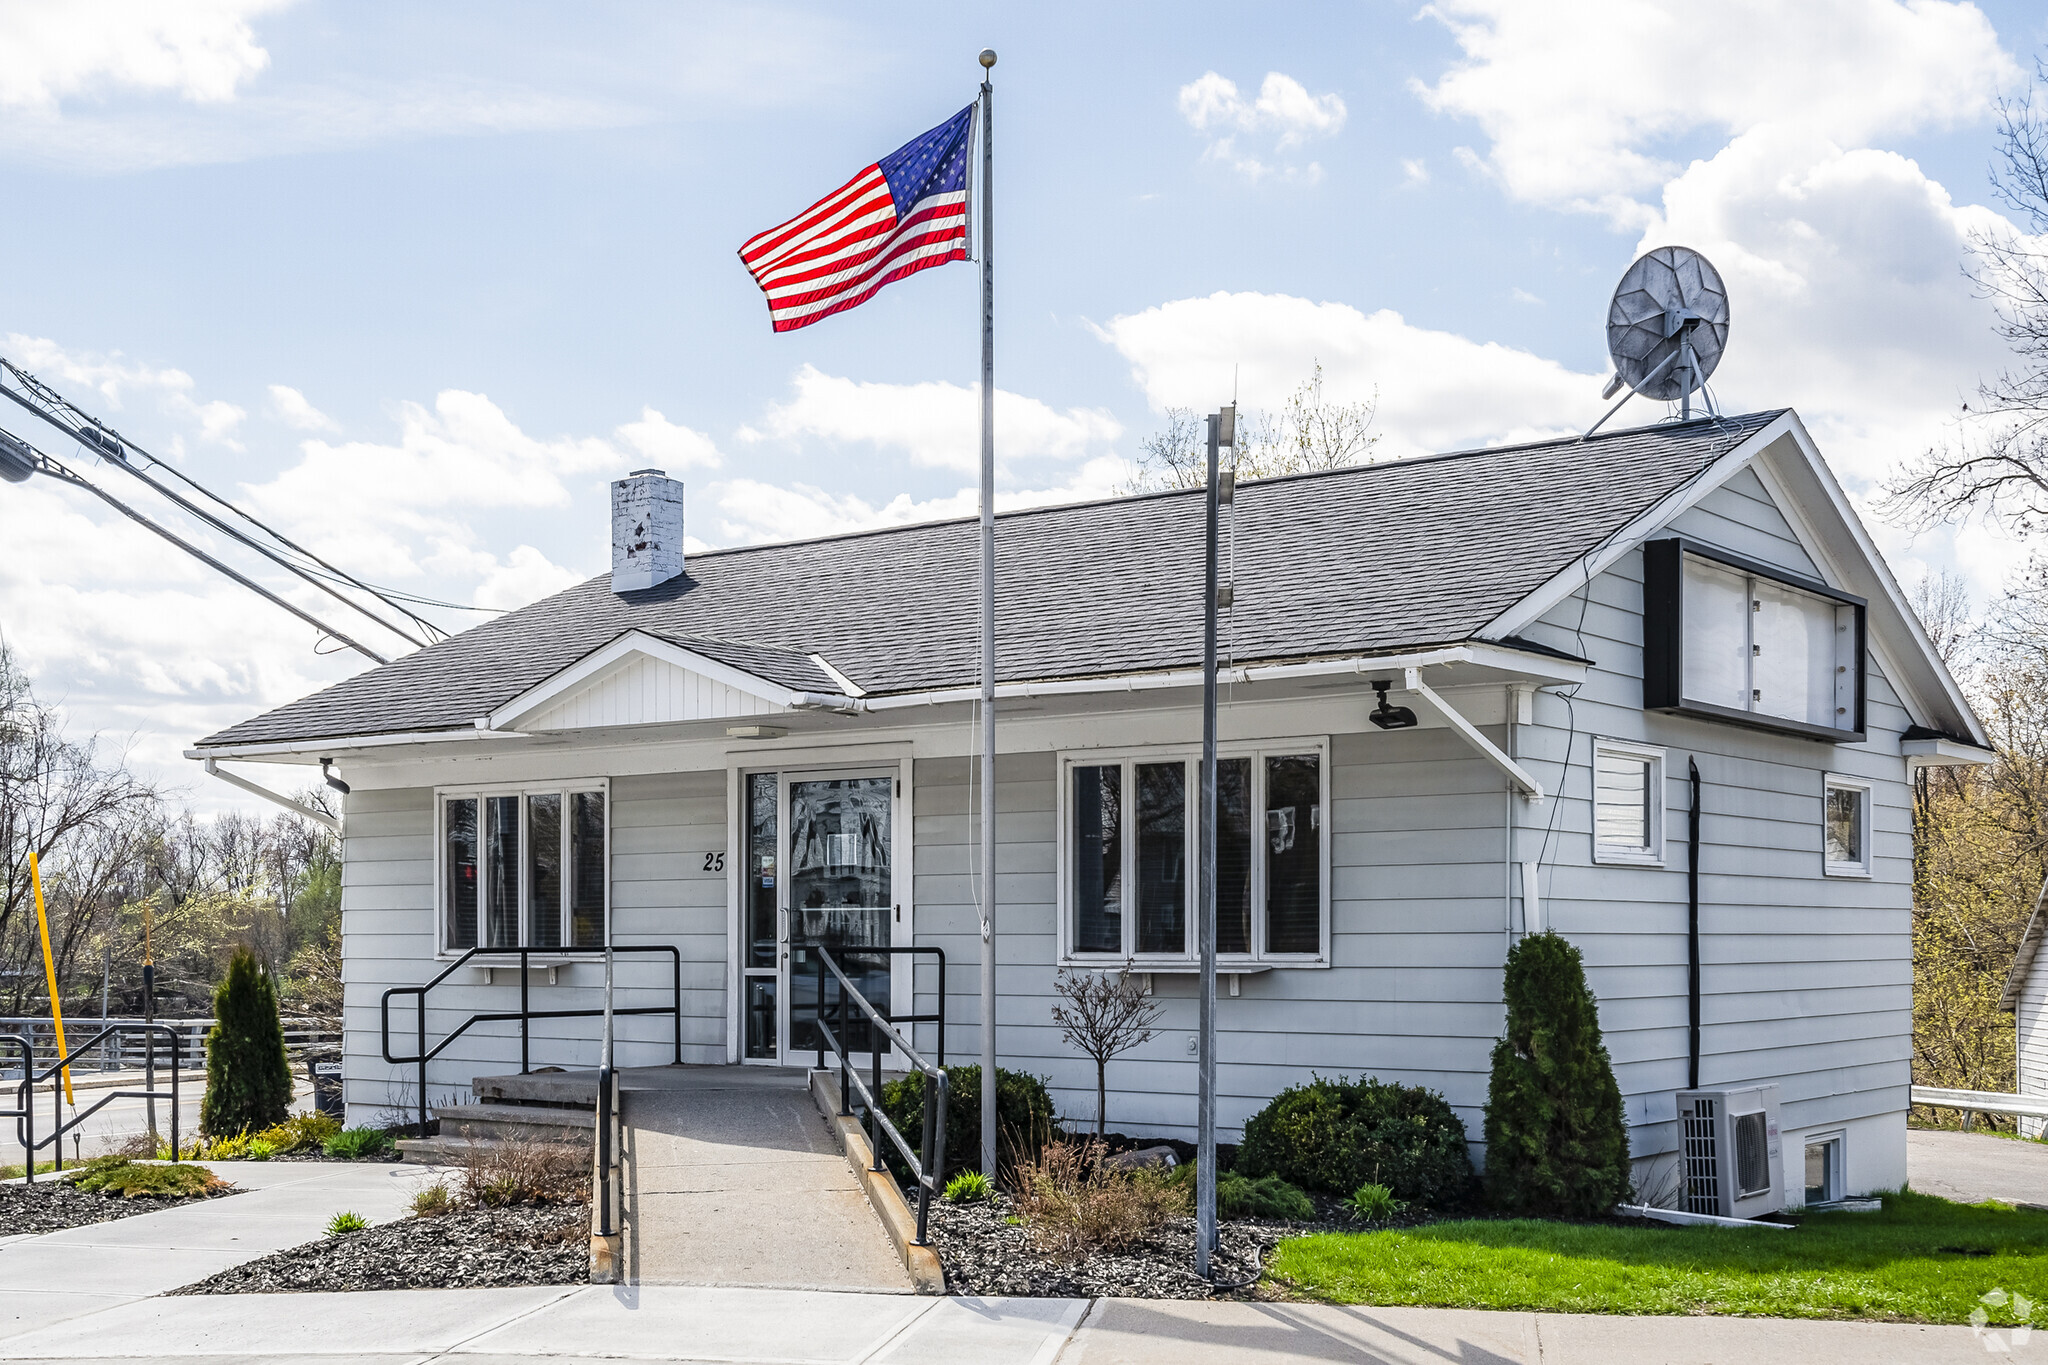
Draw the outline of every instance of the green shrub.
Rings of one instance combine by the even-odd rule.
[[[1301,1222],[1313,1221],[1316,1217],[1316,1207],[1305,1192],[1276,1175],[1266,1175],[1253,1179],[1233,1170],[1219,1174],[1217,1186],[1217,1213],[1221,1219],[1276,1219]],[[1168,1184],[1187,1189],[1191,1199],[1196,1189],[1196,1166],[1192,1162],[1177,1167],[1164,1178]]]
[[[319,1147],[328,1139],[341,1131],[342,1125],[338,1118],[316,1111],[292,1114],[283,1121],[254,1135],[256,1140],[269,1144],[275,1153],[287,1153],[311,1147]]]
[[[249,1141],[246,1152],[246,1159],[253,1161],[268,1161],[276,1154],[276,1148],[270,1143],[260,1138],[254,1138]]]
[[[1344,1198],[1366,1182],[1386,1184],[1401,1199],[1423,1205],[1452,1206],[1468,1198],[1475,1183],[1463,1125],[1441,1096],[1426,1089],[1364,1079],[1357,1081],[1316,1077],[1308,1084],[1286,1089],[1246,1123],[1235,1166],[1244,1176],[1277,1175],[1301,1187]]]
[[[391,1149],[391,1139],[383,1129],[370,1127],[358,1127],[341,1130],[324,1141],[323,1150],[328,1157],[349,1160],[380,1155]]]
[[[253,1129],[260,1131],[285,1120],[289,1109],[292,1085],[274,982],[247,947],[238,947],[213,1001],[216,1023],[206,1036],[207,1086],[201,1107],[200,1128],[207,1135],[226,1135]]]
[[[368,1220],[361,1215],[351,1211],[342,1211],[334,1215],[325,1227],[326,1234],[331,1237],[339,1236],[363,1230],[369,1226]]]
[[[196,1156],[209,1160],[239,1160],[245,1158],[251,1142],[250,1134],[245,1128],[238,1132],[200,1141],[195,1152]]]
[[[186,1164],[159,1164],[138,1162],[126,1157],[110,1156],[89,1161],[74,1181],[80,1190],[98,1191],[130,1198],[147,1197],[185,1198],[208,1194],[226,1187],[211,1171],[202,1166]]]
[[[1521,1215],[1588,1218],[1605,1214],[1626,1197],[1629,1187],[1628,1147],[1622,1101],[1599,1025],[1597,1002],[1587,984],[1579,951],[1564,938],[1549,932],[1527,936],[1509,952],[1505,968],[1506,1034],[1494,1047],[1484,1130],[1487,1142],[1485,1185],[1489,1199],[1501,1210]]]
[[[1005,1168],[1020,1161],[1034,1161],[1052,1132],[1053,1108],[1044,1080],[1028,1074],[999,1069],[997,1095],[998,1140]],[[946,1120],[946,1170],[979,1169],[981,1162],[981,1069],[977,1064],[947,1067],[948,1097]],[[914,1148],[922,1138],[924,1076],[914,1071],[904,1078],[884,1085],[882,1093],[882,1110]],[[895,1169],[901,1169],[893,1147],[884,1137],[884,1155]]]
[[[1360,1186],[1347,1202],[1347,1206],[1354,1215],[1366,1221],[1376,1222],[1388,1220],[1403,1209],[1402,1202],[1396,1199],[1391,1189],[1382,1184],[1368,1183]]]
[[[958,1204],[980,1202],[990,1197],[991,1185],[985,1175],[978,1171],[963,1171],[950,1179],[945,1185],[943,1197],[947,1202]]]
[[[414,1215],[422,1217],[436,1217],[452,1211],[454,1207],[454,1197],[446,1181],[437,1181],[418,1190],[411,1201],[411,1209]]]

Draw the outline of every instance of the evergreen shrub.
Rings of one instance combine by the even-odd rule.
[[[264,1130],[286,1120],[293,1088],[280,1018],[275,984],[246,945],[235,951],[226,976],[214,995],[215,1024],[206,1036],[207,1086],[200,1113],[200,1130],[213,1138]]]
[[[1509,952],[1505,970],[1506,1034],[1494,1047],[1485,1122],[1486,1152],[1485,1187],[1490,1202],[1503,1211],[1520,1215],[1575,1218],[1602,1217],[1629,1193],[1629,1155],[1622,1102],[1579,951],[1559,934],[1547,932],[1526,937]]]
[[[1286,1089],[1246,1123],[1234,1169],[1247,1176],[1276,1175],[1306,1189],[1346,1199],[1364,1183],[1381,1183],[1406,1203],[1440,1207],[1455,1206],[1469,1197],[1475,1183],[1463,1124],[1440,1095],[1427,1089],[1367,1079],[1317,1077],[1307,1084]]]
[[[1035,1161],[1052,1132],[1054,1109],[1043,1078],[999,1068],[997,1084],[998,1145],[1003,1165]],[[945,1170],[951,1172],[981,1167],[981,1069],[977,1064],[946,1067],[948,1087]],[[884,1084],[881,1109],[914,1148],[921,1142],[924,1107],[924,1076],[914,1071],[902,1079]],[[884,1157],[900,1175],[905,1172],[892,1144],[883,1136]]]

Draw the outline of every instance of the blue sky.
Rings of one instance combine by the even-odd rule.
[[[996,47],[1001,484],[1009,501],[1105,494],[1166,404],[1277,403],[1318,359],[1336,397],[1378,397],[1383,452],[1399,454],[1572,430],[1599,414],[1606,296],[1638,250],[1675,239],[1707,251],[1729,279],[1735,331],[1716,391],[1733,408],[1797,405],[1854,491],[1942,435],[1957,402],[2002,355],[1960,269],[1969,232],[2005,229],[1987,183],[1993,96],[2023,90],[2048,27],[2038,7],[1854,0],[1274,6],[431,5],[83,0],[63,7],[0,6],[0,182],[11,268],[0,279],[0,352],[358,572],[415,592],[508,608],[605,567],[605,480],[652,462],[687,481],[692,542],[707,547],[971,510],[976,275],[965,265],[927,272],[816,328],[775,336],[734,248],[973,98],[980,46]],[[191,781],[176,752],[203,733],[353,671],[352,659],[316,657],[307,628],[165,553],[65,489],[0,484],[0,628],[44,692],[175,781]],[[1904,579],[1951,564],[1984,596],[2023,553],[1997,537],[1879,531]]]

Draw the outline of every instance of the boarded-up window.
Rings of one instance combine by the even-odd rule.
[[[1593,771],[1593,806],[1594,854],[1596,861],[1648,863],[1662,861],[1662,751],[1621,741],[1595,740]]]

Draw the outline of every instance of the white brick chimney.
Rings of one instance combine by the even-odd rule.
[[[682,574],[684,567],[684,485],[658,469],[641,469],[612,484],[612,588],[617,593],[652,588]]]

